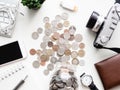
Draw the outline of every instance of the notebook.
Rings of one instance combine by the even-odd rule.
[[[18,82],[22,79],[27,75],[26,70],[26,68],[24,64],[20,62],[16,62],[18,63],[15,63],[1,67],[0,68],[0,90],[12,90]]]

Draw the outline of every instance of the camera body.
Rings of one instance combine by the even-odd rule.
[[[90,17],[86,26],[88,28],[97,34],[96,36],[93,45],[94,43],[94,47],[99,48],[104,47],[108,42],[110,40],[112,35],[116,28],[120,19],[120,3],[118,3],[116,2],[110,9],[106,17],[103,17],[96,12],[94,10]]]

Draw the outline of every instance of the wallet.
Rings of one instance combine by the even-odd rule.
[[[107,90],[114,87],[115,86],[119,85],[120,83],[120,54],[118,54],[116,55],[111,57],[99,62],[95,64],[95,66],[100,77],[103,84],[105,90]]]

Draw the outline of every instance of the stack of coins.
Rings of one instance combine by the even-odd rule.
[[[54,20],[50,21],[50,18],[46,16],[46,17],[43,18],[44,28],[39,27],[36,32],[33,32],[32,34],[32,38],[35,40],[37,40],[39,36],[43,31],[44,30],[44,35],[40,44],[40,48],[37,50],[33,49],[33,47],[30,51],[30,54],[33,55],[37,55],[37,61],[36,59],[33,63],[33,67],[36,68],[40,68],[38,67],[43,66],[47,65],[47,68],[42,72],[46,75],[48,75],[50,71],[54,70],[54,65],[58,62],[68,62],[72,64],[78,66],[76,65],[84,66],[85,63],[83,59],[80,58],[83,58],[85,55],[85,50],[84,52],[85,44],[81,41],[83,41],[83,37],[82,34],[75,34],[77,29],[74,25],[70,25],[70,21],[68,19],[69,15],[67,13],[63,13],[60,15],[56,15]]]
[[[74,72],[69,70],[68,68],[63,68],[57,71],[56,72],[53,76],[51,80],[49,90],[78,90],[78,86],[77,79],[74,75]]]

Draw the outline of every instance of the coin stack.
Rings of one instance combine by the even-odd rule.
[[[65,67],[62,67],[60,70],[56,71],[56,72],[52,78],[52,81],[51,79],[49,90],[78,90],[78,86],[77,79],[74,75],[74,72]]]
[[[32,33],[32,37],[34,40],[38,40],[40,33],[41,35],[44,29],[44,36],[43,35],[42,42],[40,44],[40,48],[37,50],[36,51],[33,47],[30,51],[30,54],[33,55],[37,55],[37,60],[33,62],[33,67],[35,68],[39,68],[39,66],[45,66],[47,64],[47,69],[45,69],[43,73],[46,75],[48,75],[50,70],[51,72],[54,68],[54,65],[59,62],[69,62],[73,65],[77,65],[84,66],[85,63],[83,59],[81,61],[81,58],[85,56],[85,50],[84,52],[85,44],[81,41],[83,40],[83,36],[79,33],[80,34],[75,34],[77,29],[76,28],[74,25],[70,25],[70,21],[68,19],[69,15],[67,13],[63,13],[60,15],[56,15],[54,20],[50,21],[50,19],[49,17],[45,17],[43,18],[44,28],[39,27],[36,32],[34,32]],[[46,63],[48,62],[48,64]]]

